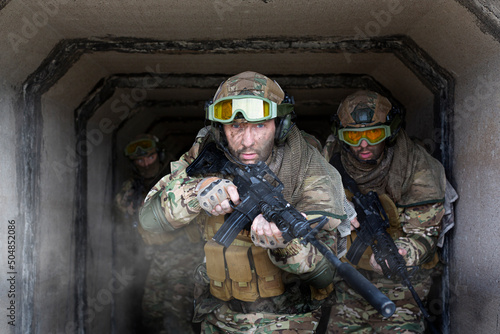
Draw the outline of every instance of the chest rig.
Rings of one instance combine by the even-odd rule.
[[[205,249],[207,272],[210,279],[210,291],[212,295],[224,301],[227,301],[233,298],[244,301],[252,302],[259,298],[274,297],[282,294],[285,290],[284,284],[282,278],[282,270],[275,266],[270,260],[266,249],[255,246],[251,240],[249,231],[242,230],[230,246],[226,248],[212,240],[212,238],[223,223],[224,217],[219,215],[218,217],[209,217],[205,224],[204,235],[207,241],[205,245]]]

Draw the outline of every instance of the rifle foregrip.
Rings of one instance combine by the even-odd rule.
[[[350,286],[353,289],[374,307],[382,316],[387,317],[391,316],[395,312],[396,306],[390,299],[381,292],[369,281],[351,265],[347,263],[343,263],[337,267],[338,272]]]

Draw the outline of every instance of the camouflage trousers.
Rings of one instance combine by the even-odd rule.
[[[162,328],[162,333],[172,333],[187,334],[194,333],[192,326],[192,319],[194,307],[194,283],[193,272],[197,265],[203,262],[204,257],[203,242],[192,243],[186,235],[182,234],[179,238],[164,245],[155,246],[152,262],[146,280],[142,303],[144,324],[152,333],[159,333]]]
[[[367,302],[358,294],[349,287],[344,281],[340,281],[335,285],[334,300],[328,323],[327,334],[348,333],[370,334],[375,333],[389,334],[400,333],[410,334],[411,333],[424,333],[425,329],[423,316],[410,291],[399,282],[387,279],[382,276],[372,272],[362,271],[379,290],[392,300],[396,306],[396,311],[391,317],[385,318],[381,315]],[[422,301],[425,302],[425,298],[429,292],[432,282],[430,269],[412,279],[412,285]]]
[[[319,322],[321,311],[317,310],[303,314],[288,314],[256,313],[251,313],[247,314],[234,312],[225,303],[222,306],[206,316],[201,326],[201,334],[229,333],[234,334],[245,334],[249,333],[262,334],[314,334]]]

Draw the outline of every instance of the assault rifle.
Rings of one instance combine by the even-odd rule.
[[[274,222],[282,233],[285,243],[299,237],[303,245],[310,243],[314,246],[336,267],[338,272],[352,288],[362,296],[380,313],[386,317],[391,316],[395,310],[395,304],[355,269],[350,264],[341,262],[328,247],[316,239],[316,235],[327,222],[328,218],[324,216],[308,221],[303,215],[284,199],[282,192],[284,185],[264,162],[250,165],[238,165],[227,159],[223,152],[216,147],[215,143],[208,143],[195,161],[189,165],[186,171],[189,176],[217,173],[234,176],[233,183],[237,186],[241,201],[238,206],[231,205],[234,211],[229,215],[212,239],[227,248],[240,232],[245,228],[249,230],[251,224],[256,216],[261,213],[267,221]],[[265,180],[267,174],[273,181]],[[271,185],[274,180],[278,186]],[[314,229],[310,226],[317,223]]]
[[[360,227],[357,231],[357,235],[347,253],[346,257],[352,264],[357,265],[367,247],[371,246],[376,262],[381,266],[384,276],[390,279],[400,280],[404,286],[408,288],[426,320],[428,321],[429,328],[433,334],[439,333],[430,319],[430,316],[413,286],[410,279],[411,275],[407,269],[406,262],[387,230],[390,225],[389,220],[376,192],[371,191],[364,195],[360,191],[355,181],[346,171],[341,162],[340,154],[336,153],[329,162],[338,170],[341,175],[344,186],[353,194],[352,200],[359,218]]]

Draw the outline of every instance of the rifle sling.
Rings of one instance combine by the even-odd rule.
[[[335,153],[330,160],[330,164],[335,167],[340,174],[344,185],[353,195],[360,193],[359,187],[357,185],[355,181],[347,172],[342,164],[341,159],[340,153]],[[346,257],[352,264],[357,265],[366,249],[370,245],[365,243],[359,236],[362,232],[358,230],[358,237],[353,241],[346,255]]]

